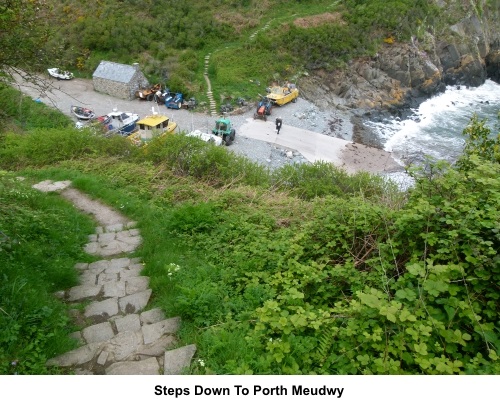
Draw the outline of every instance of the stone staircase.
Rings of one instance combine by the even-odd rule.
[[[210,113],[212,117],[218,117],[216,103],[212,93],[211,84],[208,73],[208,71],[211,53],[205,56],[205,58],[204,77],[207,84],[207,93],[206,93],[209,100],[210,109]]]
[[[166,319],[162,311],[158,308],[145,311],[152,293],[149,287],[149,278],[141,275],[144,266],[139,258],[130,258],[123,255],[133,253],[142,241],[140,233],[135,224],[106,206],[69,187],[71,182],[55,182],[46,181],[33,186],[41,191],[59,191],[62,196],[73,202],[76,207],[94,216],[100,225],[96,230],[95,234],[89,235],[89,240],[84,249],[89,254],[97,256],[101,259],[90,263],[78,263],[75,267],[79,274],[80,284],[66,291],[59,292],[58,296],[74,307],[70,312],[75,321],[82,326],[82,330],[71,335],[81,344],[78,348],[49,360],[46,365],[71,368],[76,374],[153,375],[163,374],[174,375],[181,374],[189,367],[196,350],[195,344],[173,349],[177,344],[176,333],[180,324],[180,317]]]

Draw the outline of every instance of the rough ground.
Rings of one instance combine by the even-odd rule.
[[[71,105],[78,105],[92,108],[98,116],[106,114],[115,109],[137,113],[142,117],[151,114],[153,108],[177,123],[180,130],[188,132],[197,129],[209,133],[213,127],[215,118],[210,115],[209,107],[200,107],[195,111],[168,109],[163,105],[137,99],[133,100],[123,100],[95,92],[91,80],[79,79],[60,81],[48,78],[43,78],[48,90],[42,92],[37,88],[24,82],[18,81],[19,89],[26,94],[56,108],[76,120],[70,112]],[[322,110],[312,103],[299,96],[298,102],[275,107],[266,124],[271,125],[278,116],[282,116],[284,129],[288,126],[296,130],[309,131],[348,142],[338,143],[340,150],[333,152],[341,157],[340,166],[347,166],[366,171],[379,173],[387,167],[392,171],[398,165],[373,165],[374,160],[379,160],[380,150],[372,148],[346,148],[352,139],[353,127],[350,114],[346,111],[341,109]],[[253,118],[255,107],[253,103],[232,112],[230,118],[236,130],[236,141],[229,147],[231,151],[241,154],[262,165],[275,169],[287,164],[314,161],[314,157],[305,157],[299,148],[294,149],[283,144],[260,140],[259,133],[261,120]],[[240,130],[246,124],[247,130],[243,137]],[[384,152],[383,161],[387,159]],[[306,136],[304,142],[308,142]]]

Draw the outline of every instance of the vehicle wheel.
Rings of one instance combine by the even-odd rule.
[[[226,135],[224,138],[224,142],[226,146],[230,146],[232,142],[230,135]]]
[[[154,94],[151,94],[147,95],[146,99],[148,100],[146,101],[152,101],[154,97]]]
[[[253,119],[257,119],[257,115],[255,112],[253,117],[255,118]]]
[[[236,130],[232,129],[229,136],[230,136],[230,138],[231,142],[235,140],[235,131]]]
[[[293,99],[292,102],[296,103],[297,101],[297,97]]]
[[[267,116],[266,115],[262,116],[264,117],[264,121],[267,122]]]

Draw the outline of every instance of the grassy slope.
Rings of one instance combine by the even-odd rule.
[[[55,10],[54,19],[62,25],[47,47],[56,48],[62,64],[82,75],[90,76],[102,58],[125,63],[138,61],[152,82],[167,82],[169,87],[202,100],[205,84],[203,77],[204,57],[211,53],[210,78],[217,95],[252,98],[264,93],[271,81],[298,80],[304,71],[317,68],[328,69],[341,65],[351,58],[374,53],[378,44],[388,35],[403,40],[433,24],[436,12],[427,1],[402,0],[359,2],[352,0],[343,2],[327,0],[305,1],[230,1],[210,0],[202,2],[169,2],[168,6],[158,2],[128,2],[126,17],[121,2],[107,2],[91,1],[83,7],[80,2],[67,0],[63,2],[54,2]],[[126,28],[120,21],[126,18],[129,23]]]
[[[415,191],[405,196],[377,180],[362,176],[350,177],[328,165],[303,166],[269,175],[266,171],[219,148],[181,136],[172,136],[150,144],[145,151],[127,147],[123,138],[105,140],[68,127],[61,130],[34,129],[22,135],[7,133],[0,138],[0,167],[20,170],[30,183],[42,178],[69,179],[79,188],[139,221],[144,243],[140,251],[154,291],[154,305],[160,305],[169,316],[182,316],[181,344],[197,343],[200,362],[193,363],[192,374],[257,374],[342,373],[412,374],[499,373],[496,323],[498,319],[498,241],[496,235],[500,181],[492,174],[498,171],[498,164],[470,161],[467,176],[451,169],[448,176],[424,176]],[[79,237],[59,247],[60,230],[70,228],[86,235],[90,230],[72,225],[73,211],[61,216],[62,223],[54,220],[54,212],[45,208],[56,203],[53,196],[34,201],[32,190],[12,180],[15,172],[2,177],[6,192],[1,194],[9,206],[18,205],[24,209],[3,212],[6,224],[20,224],[20,236],[33,242],[32,252],[41,252],[49,240],[53,249],[67,252],[68,260],[61,262],[58,271],[68,271],[82,249]],[[38,309],[32,314],[28,305],[22,305],[14,320],[28,329],[2,328],[8,351],[4,356],[2,372],[14,372],[8,361],[34,358],[36,363],[20,371],[28,373],[46,372],[42,361],[54,351],[44,343],[53,331],[61,340],[60,328],[65,319],[64,310]],[[30,294],[17,295],[19,282],[10,272],[4,285],[2,322],[10,322],[19,301],[34,304]],[[54,276],[50,260],[42,277],[49,283],[33,283],[30,272],[22,286],[56,304],[50,296]],[[2,253],[14,272],[31,271],[19,255],[10,257],[6,246],[12,238],[12,226],[2,225],[9,239],[2,239]],[[42,344],[19,351],[11,330],[23,330],[18,339],[36,332]],[[63,286],[71,285],[73,275],[71,269]],[[29,329],[34,319],[44,328]],[[439,173],[447,173],[445,167],[436,167]],[[30,197],[17,196],[18,189]],[[65,210],[58,206],[57,216]]]

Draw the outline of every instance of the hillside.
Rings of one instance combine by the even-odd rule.
[[[206,90],[202,74],[204,56],[211,54],[209,72],[217,102],[240,97],[253,99],[273,82],[289,80],[299,82],[306,98],[319,102],[323,107],[341,105],[366,108],[406,106],[443,89],[444,85],[454,83],[477,85],[483,83],[488,70],[493,78],[498,68],[498,41],[500,35],[497,24],[500,9],[498,0],[464,1],[420,1],[400,0],[363,2],[359,1],[222,1],[210,0],[203,2],[88,1],[84,4],[75,1],[53,2],[53,20],[59,27],[47,43],[47,49],[56,49],[60,64],[88,77],[102,59],[126,63],[139,62],[152,82],[166,82],[170,87],[202,99]]]
[[[407,168],[416,185],[404,192],[387,180],[361,172],[353,175],[324,162],[284,166],[272,172],[265,167],[210,144],[178,134],[156,138],[141,149],[119,136],[107,138],[75,129],[68,118],[0,83],[0,229],[0,374],[52,374],[68,372],[47,366],[46,360],[77,345],[68,335],[83,328],[74,315],[83,304],[65,305],[53,293],[77,285],[74,263],[90,260],[81,251],[95,224],[56,195],[36,193],[30,186],[44,179],[71,180],[76,188],[138,222],[143,242],[136,254],[146,263],[143,274],[150,277],[153,305],[182,320],[178,344],[196,344],[197,350],[189,374],[318,374],[323,375],[352,374],[499,374],[500,207],[500,142],[483,123],[473,118],[465,131],[467,138],[463,154],[454,165],[432,161],[422,168]],[[220,96],[255,96],[269,81],[298,78],[306,96],[328,102],[338,100],[326,84],[338,85],[338,74],[349,76],[350,108],[370,108],[357,103],[367,94],[351,68],[376,64],[376,57],[390,61],[401,48],[413,52],[434,29],[433,38],[446,38],[447,27],[456,27],[458,39],[471,35],[462,21],[478,21],[477,33],[484,32],[483,53],[473,53],[480,41],[450,47],[452,37],[446,39],[444,49],[457,51],[449,67],[457,76],[447,76],[441,59],[414,57],[415,69],[393,83],[390,73],[399,77],[399,64],[379,83],[397,84],[397,101],[414,87],[431,88],[454,78],[469,79],[486,68],[485,58],[495,52],[496,28],[488,25],[497,14],[496,1],[433,2],[224,1],[209,0],[202,3],[139,1],[95,2],[52,1],[51,24],[59,28],[47,42],[47,49],[57,49],[63,65],[86,77],[102,57],[128,63],[139,59],[150,76],[184,87],[193,94],[203,93],[202,60],[211,52],[209,73]],[[2,66],[41,68],[38,60],[1,59]],[[425,66],[436,81],[413,81]],[[16,20],[10,14],[0,21],[3,27]],[[130,29],[116,23],[130,17]],[[381,63],[365,73],[368,78],[381,67]],[[410,38],[424,26],[422,36]],[[458,60],[463,70],[452,66]],[[337,97],[348,100],[345,91]]]

